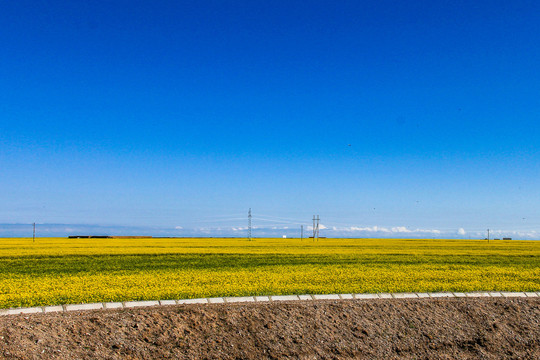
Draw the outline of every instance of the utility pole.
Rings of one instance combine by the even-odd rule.
[[[313,241],[315,241],[316,237],[316,227],[315,223],[316,221],[315,215],[313,215]]]
[[[35,233],[36,225],[34,221],[33,226],[33,242],[35,242]]]
[[[487,229],[487,234],[488,244],[490,240],[490,229]]]
[[[248,240],[251,241],[252,239],[252,217],[251,208],[249,208],[248,215]]]

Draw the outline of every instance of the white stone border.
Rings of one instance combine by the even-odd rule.
[[[125,309],[141,307],[149,307],[188,304],[242,303],[253,302],[307,301],[324,300],[340,300],[399,299],[446,298],[477,298],[481,297],[504,298],[540,298],[540,292],[437,292],[433,293],[409,293],[341,294],[289,295],[256,296],[236,297],[203,298],[197,299],[167,300],[114,302],[60,305],[39,307],[23,308],[0,309],[0,316],[9,315],[61,312],[113,309]]]

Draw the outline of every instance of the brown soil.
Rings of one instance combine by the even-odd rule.
[[[286,358],[321,359],[540,359],[540,299],[485,299],[462,299],[358,300],[190,305],[150,308],[8,316],[0,317],[0,357],[8,359],[278,359]]]

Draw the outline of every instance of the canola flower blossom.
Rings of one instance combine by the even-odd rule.
[[[0,238],[0,308],[95,302],[260,295],[347,293],[469,291],[540,291],[540,241],[522,241],[440,240],[396,239],[322,239],[318,241],[294,239],[219,239],[215,238],[143,239],[89,239],[39,238],[34,242],[27,238]]]

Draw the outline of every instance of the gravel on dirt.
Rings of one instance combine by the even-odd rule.
[[[314,359],[540,359],[540,298],[442,298],[434,299],[326,300],[312,301],[218,304],[191,304],[159,307],[17,315],[0,317],[0,358],[7,359],[281,359],[285,358]]]

